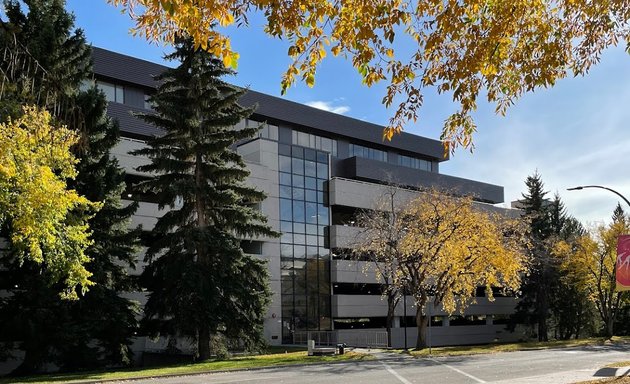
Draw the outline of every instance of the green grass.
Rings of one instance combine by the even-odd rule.
[[[370,355],[350,352],[343,355],[329,356],[307,356],[307,352],[301,348],[272,348],[271,351],[277,353],[237,357],[228,360],[210,361],[191,364],[182,364],[156,368],[98,372],[42,375],[22,378],[0,379],[0,383],[78,383],[103,380],[116,380],[190,374],[218,371],[236,370],[287,365],[320,363],[355,360],[368,360],[374,358]],[[302,349],[301,351],[289,351],[292,349]]]
[[[546,342],[531,342],[467,346],[439,347],[432,348],[431,356],[452,356],[465,355],[484,354],[530,350],[557,348],[563,348],[592,345],[598,345],[622,343],[630,342],[630,338],[626,337],[614,337],[609,340],[602,338],[592,338],[573,340],[557,340]],[[428,348],[421,350],[411,350],[407,352],[403,350],[396,350],[396,352],[402,353],[408,353],[415,357],[429,357],[429,352]]]

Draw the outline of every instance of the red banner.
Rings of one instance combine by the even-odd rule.
[[[622,235],[618,237],[616,267],[616,291],[623,291],[630,290],[630,235]]]

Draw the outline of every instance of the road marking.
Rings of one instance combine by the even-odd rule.
[[[404,384],[413,384],[399,374],[387,364],[381,361],[381,364],[385,367],[387,371],[397,378],[398,380]]]
[[[434,359],[429,359],[439,364],[465,376],[470,378],[479,383],[485,383],[487,382],[483,380],[465,372],[459,369]]]

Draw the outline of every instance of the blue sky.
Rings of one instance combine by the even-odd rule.
[[[561,81],[553,88],[526,95],[504,117],[496,116],[492,105],[481,105],[475,116],[479,131],[475,136],[475,149],[473,153],[459,149],[451,159],[441,165],[441,173],[467,178],[504,186],[506,202],[520,198],[525,189],[524,179],[538,169],[551,195],[557,191],[564,201],[568,211],[586,224],[607,221],[619,199],[610,192],[594,189],[570,192],[565,188],[577,185],[596,184],[608,186],[630,197],[630,56],[620,48],[605,52],[600,63],[586,78],[569,78]],[[380,103],[384,92],[384,84],[366,88],[349,62],[341,58],[327,58],[318,70],[315,87],[298,84],[290,89],[285,98],[379,124],[386,124],[393,111],[387,109]],[[237,75],[228,81],[280,97],[280,78],[289,63],[286,42],[268,37],[262,31],[262,23],[254,20],[248,29],[230,30],[233,48],[241,54]],[[162,62],[162,55],[170,49],[130,35],[131,20],[103,0],[67,0],[68,8],[76,14],[76,25],[84,29],[88,39],[93,45],[152,61]],[[427,92],[419,121],[406,127],[407,132],[437,139],[444,120],[456,108],[448,97]]]

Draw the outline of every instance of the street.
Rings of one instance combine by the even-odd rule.
[[[514,384],[537,383],[569,383],[624,373],[627,369],[601,368],[607,364],[617,361],[630,361],[630,346],[592,346],[587,347],[547,350],[539,350],[456,357],[424,358],[418,359],[386,353],[375,353],[379,360],[333,364],[275,368],[246,371],[218,373],[132,381],[136,383],[169,384],[191,384],[204,383],[219,384],[232,383],[293,384],[320,383],[324,384],[381,383],[405,384],[416,383],[445,383],[456,384],[479,383],[509,383]]]

